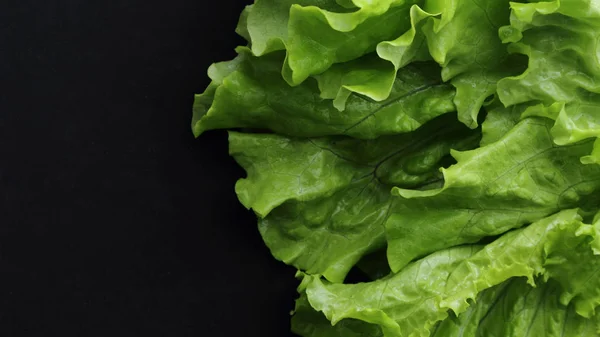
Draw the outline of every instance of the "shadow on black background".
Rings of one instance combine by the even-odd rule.
[[[203,91],[208,82],[206,71],[211,62],[232,59],[235,46],[243,42],[234,32],[238,16],[247,1],[232,0],[108,1],[98,4],[85,1],[4,1],[0,9],[0,96],[0,336],[289,336],[289,315],[295,295],[294,271],[273,259],[261,239],[253,216],[238,203],[232,186],[244,173],[227,154],[226,132],[210,132],[195,141],[189,128],[193,94]]]

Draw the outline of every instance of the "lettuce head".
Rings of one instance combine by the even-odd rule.
[[[242,205],[256,213],[260,234],[275,258],[298,269],[298,296],[292,318],[292,331],[304,337],[539,337],[600,336],[600,217],[600,0],[560,0],[512,2],[501,0],[257,0],[242,11],[236,32],[247,40],[233,60],[213,64],[207,71],[212,81],[204,93],[196,95],[191,126],[196,136],[213,129],[229,129],[229,152],[248,174],[234,188]],[[347,275],[357,269],[366,276],[362,282],[349,282]]]

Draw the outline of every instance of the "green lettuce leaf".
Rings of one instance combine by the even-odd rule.
[[[292,86],[299,85],[311,76],[316,76],[319,80],[323,98],[336,98],[335,107],[343,111],[347,98],[354,92],[378,101],[388,98],[395,78],[394,73],[411,62],[423,60],[436,60],[442,67],[442,78],[446,81],[450,80],[457,89],[456,103],[461,121],[470,126],[476,126],[479,110],[485,99],[494,93],[497,81],[503,77],[519,73],[513,61],[507,66],[508,52],[497,37],[498,28],[509,23],[509,9],[507,0],[488,1],[482,4],[469,0],[439,1],[398,1],[389,0],[351,2],[352,9],[347,9],[333,1],[321,0],[287,1],[258,0],[239,21],[248,26],[242,35],[248,36],[253,53],[258,56],[278,50],[286,50],[286,56],[282,71],[283,77]],[[375,51],[377,56],[357,65],[356,59]],[[331,70],[332,65],[349,62],[353,65]],[[330,81],[330,77],[341,78],[341,81]]]
[[[504,0],[481,1],[463,0],[443,1],[433,0],[424,2],[425,11],[415,7],[412,18],[413,22],[412,30],[395,40],[380,43],[377,50],[379,55],[384,59],[390,60],[398,68],[412,61],[412,57],[423,58],[423,52],[415,52],[420,44],[426,43],[431,57],[442,66],[442,78],[446,81],[451,80],[457,91],[455,102],[457,106],[460,120],[469,126],[476,127],[478,113],[486,98],[495,93],[497,81],[519,68],[514,61],[508,67],[504,64],[509,56],[506,49],[497,37],[498,28],[508,23],[509,13],[508,1]]]
[[[525,228],[509,232],[486,246],[464,246],[439,251],[408,265],[397,273],[376,281],[357,284],[336,284],[322,280],[317,276],[305,275],[299,291],[305,291],[309,302],[314,309],[322,312],[334,325],[347,318],[356,319],[380,326],[386,337],[397,336],[428,336],[437,329],[452,329],[435,325],[449,317],[449,311],[459,316],[469,309],[470,300],[476,299],[479,293],[516,277],[526,277],[530,286],[538,276],[554,277],[552,271],[544,268],[564,253],[573,254],[561,249],[553,251],[553,247],[560,247],[563,237],[578,237],[584,241],[590,239],[586,236],[577,236],[577,232],[584,226],[576,209],[564,211],[543,219]],[[493,310],[488,300],[486,307],[478,310]],[[572,302],[576,307],[581,301],[576,299]],[[589,244],[581,251],[591,251]],[[514,329],[522,333],[523,329]]]
[[[393,271],[398,271],[413,259],[441,249],[457,245],[476,242],[484,237],[497,235],[532,222],[566,208],[580,207],[590,209],[597,207],[600,187],[600,167],[581,164],[577,159],[591,150],[592,142],[586,141],[568,146],[555,146],[549,131],[552,124],[548,119],[528,118],[521,121],[499,140],[486,146],[468,152],[453,152],[458,163],[443,171],[445,183],[443,188],[425,191],[419,191],[396,188],[392,192],[402,199],[386,223],[388,242],[388,257]]]
[[[377,281],[355,285],[341,285],[331,284],[316,277],[305,276],[300,291],[306,291],[298,302],[297,309],[302,304],[303,312],[293,319],[303,327],[294,331],[303,336],[348,336],[370,334],[379,335],[378,325],[386,336],[427,336],[436,337],[499,336],[598,336],[595,319],[587,319],[575,313],[580,300],[559,300],[558,294],[565,289],[552,279],[556,273],[554,266],[558,256],[572,256],[574,251],[585,254],[592,251],[587,243],[576,247],[563,247],[565,237],[568,241],[589,242],[591,238],[580,233],[587,225],[582,224],[576,210],[568,210],[538,222],[526,228],[512,232],[483,248],[473,247],[455,248],[429,256],[410,265],[399,273]],[[544,274],[549,281],[545,282],[538,278],[536,284],[532,286],[536,275]],[[316,310],[321,310],[334,325],[325,325],[326,319]],[[568,282],[580,283],[581,281],[567,277]],[[473,302],[464,303],[478,293]],[[305,318],[308,314],[320,320]],[[457,307],[449,306],[457,300]],[[351,331],[344,331],[348,326],[352,326]]]
[[[545,266],[548,272],[546,277],[550,277],[558,281],[564,290],[559,298],[564,305],[574,303],[576,312],[581,316],[590,318],[595,315],[595,309],[600,303],[600,262],[600,256],[596,246],[599,239],[600,224],[597,222],[591,225],[581,227],[574,235],[564,235],[548,242],[545,247],[548,256]]]
[[[518,76],[504,78],[498,82],[498,94],[504,105],[512,105],[529,101],[538,102],[544,105],[529,111],[527,115],[536,115],[550,118],[556,121],[552,133],[556,143],[560,145],[571,144],[590,137],[598,137],[600,133],[600,115],[598,111],[600,104],[600,40],[600,11],[597,1],[582,0],[572,1],[557,0],[555,1],[523,4],[517,3],[512,4],[511,24],[500,29],[500,35],[505,43],[510,43],[510,52],[526,55],[529,60],[527,70]],[[600,158],[595,151],[592,155],[583,160],[588,163],[596,163]]]
[[[389,97],[398,70],[415,61],[428,61],[432,59],[424,42],[424,36],[420,31],[422,25],[431,14],[423,11],[416,4],[410,7],[410,25],[407,31],[392,42],[382,42],[377,45],[376,52],[360,58],[334,66],[315,77],[319,82],[322,98],[334,98],[334,106],[340,110],[344,110],[346,101],[352,93],[363,95],[377,101],[383,100]]]
[[[506,48],[497,37],[498,28],[509,23],[509,9],[507,0],[497,0],[480,3],[470,0],[439,1],[434,0],[423,2],[410,8],[410,19],[403,19],[411,24],[406,31],[394,40],[379,42],[376,51],[380,59],[349,65],[338,83],[322,80],[330,85],[321,90],[327,93],[336,93],[335,97],[326,94],[322,97],[335,98],[338,109],[343,109],[343,101],[353,92],[365,95],[376,100],[383,100],[388,96],[393,82],[394,72],[415,61],[434,60],[443,67],[441,74],[444,81],[450,81],[457,90],[457,94],[454,100],[459,113],[459,119],[471,128],[477,126],[477,119],[480,109],[487,97],[495,94],[496,84],[502,77],[519,74],[526,64],[519,59],[510,56]],[[330,78],[336,70],[329,69],[318,77]],[[390,61],[393,66],[386,64],[383,60]]]
[[[345,111],[341,112],[332,105],[330,101],[320,97],[315,82],[307,82],[296,87],[289,87],[279,75],[279,68],[283,60],[282,53],[273,53],[259,58],[252,56],[247,48],[241,47],[237,49],[240,54],[236,60],[211,67],[211,69],[226,68],[226,71],[220,71],[217,76],[213,73],[213,82],[205,93],[196,96],[193,123],[194,134],[199,135],[207,130],[225,128],[252,128],[267,129],[290,136],[314,137],[329,135],[347,135],[359,138],[373,139],[379,136],[413,131],[428,121],[443,114],[455,111],[453,102],[454,90],[451,86],[442,83],[429,64],[416,65],[404,68],[398,75],[389,98],[381,102],[374,102],[363,97],[352,97],[346,105]]]
[[[293,5],[290,10],[290,16],[288,28],[289,36],[287,47],[287,56],[283,71],[283,76],[290,85],[297,85],[305,81],[309,76],[319,74],[325,71],[334,64],[353,60],[374,51],[379,42],[395,38],[403,33],[410,27],[409,14],[411,0],[404,1],[382,0],[380,1],[367,1],[363,2],[366,6],[357,11],[346,13],[337,13],[328,11],[315,6],[305,6]]]
[[[334,1],[328,0],[302,0],[298,1],[286,0],[257,0],[242,18],[241,22],[238,27],[245,26],[248,33],[246,38],[250,43],[254,55],[259,56],[278,50],[284,50],[289,36],[288,29],[290,17],[290,10],[293,5],[306,6],[317,6],[323,10],[334,11],[345,11],[345,8],[341,6]]]
[[[305,276],[303,283],[309,302],[313,308],[324,313],[328,320],[335,325],[347,318],[355,319],[380,326],[385,336],[428,336],[431,328],[437,322],[447,317],[447,309],[438,309],[440,299],[444,297],[444,290],[446,286],[446,281],[450,274],[461,262],[474,255],[481,247],[461,247],[435,253],[422,260],[408,266],[401,272],[390,277],[372,282],[356,284],[335,284],[324,281],[316,276]]]
[[[341,282],[349,270],[364,254],[383,247],[385,243],[385,222],[394,206],[390,192],[394,185],[412,189],[422,189],[441,182],[440,168],[448,158],[451,149],[467,149],[475,147],[479,140],[479,130],[470,130],[455,120],[455,116],[447,115],[434,120],[414,132],[395,136],[380,137],[375,140],[362,140],[345,137],[332,137],[309,139],[290,138],[269,134],[254,134],[230,133],[230,153],[249,175],[236,183],[236,191],[241,202],[259,215],[259,228],[267,245],[275,257],[310,273],[322,274],[332,281]]]
[[[600,336],[596,330],[595,321],[577,315],[573,305],[565,306],[560,303],[555,295],[562,290],[553,280],[547,283],[538,282],[538,286],[534,287],[526,283],[524,278],[515,278],[484,291],[479,294],[474,304],[458,317],[452,316],[442,322],[432,333],[431,337],[533,337],[541,336],[548,337],[561,337]]]

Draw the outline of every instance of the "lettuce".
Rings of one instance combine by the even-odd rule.
[[[229,153],[248,174],[234,186],[241,204],[256,214],[260,233],[275,258],[298,269],[298,297],[292,319],[292,332],[307,337],[600,336],[600,146],[600,0],[569,0],[510,2],[503,0],[257,0],[242,11],[236,32],[247,40],[247,45],[238,47],[236,59],[213,64],[207,72],[212,81],[203,94],[196,95],[191,126],[196,137],[209,130],[229,129]],[[348,282],[347,275],[358,268],[369,278],[360,283]]]

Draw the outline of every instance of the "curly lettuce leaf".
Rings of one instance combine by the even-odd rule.
[[[397,76],[393,86],[392,93],[385,101],[375,102],[364,97],[353,96],[347,103],[345,111],[340,111],[333,106],[330,101],[321,98],[314,82],[307,82],[296,87],[289,87],[278,73],[283,57],[282,53],[272,53],[259,58],[252,55],[246,47],[237,48],[240,55],[234,61],[214,66],[210,69],[227,68],[213,75],[213,82],[204,94],[196,96],[194,110],[193,127],[195,135],[200,135],[207,130],[229,128],[249,128],[268,129],[284,135],[308,137],[314,137],[330,135],[347,135],[359,138],[371,139],[383,135],[397,134],[412,131],[438,116],[455,111],[453,100],[455,91],[451,86],[443,83],[430,69],[430,64],[416,65],[404,68]]]
[[[446,81],[450,81],[457,90],[455,101],[459,114],[459,119],[467,125],[473,127],[477,126],[477,117],[481,107],[487,97],[494,94],[498,80],[515,72],[520,66],[511,59],[510,66],[506,65],[508,54],[506,48],[497,37],[498,28],[508,23],[509,12],[508,1],[504,0],[483,1],[465,0],[441,1],[431,0],[424,3],[425,12],[420,8],[414,8],[412,14],[412,29],[396,40],[379,43],[377,52],[384,59],[389,60],[398,68],[416,59],[423,58],[422,44],[426,44],[430,56],[442,66],[442,78]]]
[[[375,140],[361,140],[345,137],[332,137],[309,139],[290,138],[269,134],[254,134],[230,133],[230,153],[247,172],[247,177],[236,184],[236,191],[241,202],[259,216],[259,229],[266,243],[275,257],[302,270],[312,273],[322,274],[332,281],[341,282],[354,264],[364,255],[385,245],[385,231],[384,224],[395,205],[389,192],[395,185],[413,189],[426,188],[441,181],[439,170],[447,159],[451,149],[467,149],[475,147],[479,140],[479,130],[470,130],[458,122],[453,115],[440,117],[414,132],[395,136],[381,137]]]
[[[434,253],[423,260],[418,261],[404,269],[399,273],[383,279],[372,282],[355,284],[335,284],[324,281],[316,276],[305,276],[303,283],[309,302],[313,308],[324,313],[334,326],[347,318],[360,320],[379,326],[386,337],[395,336],[428,336],[431,328],[437,322],[447,318],[447,309],[438,309],[440,299],[444,298],[444,290],[446,286],[446,281],[452,270],[456,268],[461,262],[474,255],[481,247],[462,247]]]
[[[600,6],[596,0],[554,0],[556,1],[533,3],[512,3],[511,23],[500,30],[500,36],[508,45],[511,52],[525,55],[529,58],[527,70],[520,75],[501,79],[498,83],[498,94],[504,105],[513,105],[525,102],[537,102],[544,105],[528,112],[528,115],[536,115],[554,119],[555,123],[551,133],[558,145],[572,144],[587,138],[600,136],[600,41]],[[584,163],[597,163],[600,158],[597,149],[590,155],[585,157]]]
[[[376,52],[355,60],[332,66],[331,68],[315,77],[319,82],[322,98],[334,98],[334,106],[340,110],[344,110],[346,100],[354,93],[366,96],[378,102],[389,97],[398,70],[411,63],[432,60],[427,50],[427,46],[424,42],[424,35],[420,33],[422,25],[431,14],[424,11],[416,4],[410,7],[410,24],[407,31],[392,42],[382,42],[377,45]],[[437,68],[436,78],[442,74]]]
[[[281,72],[288,84],[296,87],[313,75],[319,80],[323,98],[332,98],[337,109],[344,110],[346,101],[353,92],[378,101],[384,100],[390,95],[396,71],[415,61],[436,60],[442,67],[441,75],[445,82],[451,80],[458,92],[455,100],[461,121],[472,127],[477,126],[477,115],[485,99],[494,93],[497,81],[503,77],[519,73],[513,58],[507,67],[508,52],[497,37],[498,28],[509,23],[509,8],[507,0],[497,0],[480,3],[470,0],[441,1],[437,0],[421,1],[356,1],[340,4],[330,0],[277,1],[269,0],[259,0],[241,17],[240,26],[246,24],[247,28],[242,35],[247,36],[254,55],[260,56],[273,51],[285,50],[286,56]],[[375,51],[370,61],[357,64],[356,60]],[[330,69],[337,64],[343,64],[350,61],[352,65],[336,69]],[[329,81],[330,77],[339,77],[342,81]],[[340,77],[340,69],[344,71]]]
[[[275,51],[285,49],[289,34],[288,29],[290,18],[290,10],[293,5],[306,6],[316,6],[324,10],[331,11],[346,11],[346,9],[334,1],[330,0],[257,0],[245,14],[238,27],[244,26],[247,32],[247,39],[254,55],[259,56]]]
[[[359,336],[366,334],[380,335],[379,327],[385,336],[474,337],[537,336],[543,331],[543,336],[598,336],[596,316],[588,319],[577,314],[578,301],[560,301],[557,295],[565,290],[554,278],[557,272],[552,269],[557,257],[563,254],[572,255],[572,251],[560,248],[564,239],[588,242],[591,238],[580,233],[585,226],[575,210],[568,210],[506,235],[485,247],[461,247],[433,254],[408,266],[399,273],[374,282],[351,285],[337,285],[312,277],[305,276],[300,290],[306,292],[301,298],[303,312],[293,320],[302,323],[302,329],[294,330],[302,336],[351,336],[351,332]],[[585,244],[575,248],[579,253],[591,252],[590,246]],[[332,321],[333,326],[324,324],[324,316]],[[306,320],[307,314],[320,319]],[[448,306],[459,298],[458,306]],[[545,282],[535,276],[544,274]],[[564,277],[572,282],[580,282],[570,277]],[[351,331],[344,331],[349,326],[353,326]]]
[[[539,336],[550,337],[561,337],[600,336],[596,329],[594,320],[585,318],[576,314],[573,305],[565,306],[560,303],[555,295],[562,290],[556,282],[551,281],[547,283],[538,282],[537,286],[533,287],[522,278],[514,278],[480,293],[474,303],[463,313],[457,317],[452,316],[442,322],[432,333],[430,337],[535,337]]]
[[[418,336],[426,337],[440,329],[453,330],[449,323],[437,323],[448,319],[450,311],[458,317],[470,309],[494,311],[494,303],[484,303],[484,307],[476,308],[468,306],[481,292],[501,284],[513,278],[525,277],[531,287],[538,275],[554,276],[544,267],[559,255],[569,252],[551,250],[554,244],[559,245],[563,237],[577,237],[577,233],[583,224],[576,210],[566,210],[532,224],[528,227],[507,233],[486,246],[463,246],[439,251],[410,264],[397,273],[376,281],[357,284],[334,284],[315,276],[305,275],[299,291],[305,291],[309,302],[313,308],[324,313],[333,325],[346,319],[356,319],[380,326],[385,336]],[[494,294],[502,295],[506,290],[501,289]],[[490,320],[497,319],[498,314],[492,314]],[[510,327],[500,326],[506,332]],[[528,322],[525,316],[518,318]],[[584,250],[591,251],[589,245]],[[534,321],[528,324],[539,324]],[[464,324],[468,325],[468,317]]]
[[[593,209],[600,201],[598,192],[600,188],[600,166],[581,165],[578,158],[592,150],[592,142],[586,141],[567,146],[558,146],[553,142],[549,130],[552,124],[549,119],[529,118],[521,121],[498,141],[471,151],[452,153],[458,163],[443,170],[445,183],[443,188],[426,191],[418,191],[395,188],[392,193],[402,199],[386,223],[388,242],[388,258],[393,271],[398,271],[413,259],[438,250],[457,245],[476,242],[484,237],[498,235],[567,208],[579,207]]]
[[[440,1],[432,0],[423,2],[410,8],[410,19],[403,19],[411,24],[406,31],[394,40],[382,41],[377,45],[376,52],[379,59],[352,65],[344,75],[346,80],[335,84],[330,82],[325,91],[337,93],[335,104],[339,109],[343,109],[343,102],[352,92],[364,95],[376,100],[385,99],[389,94],[394,72],[416,61],[435,60],[442,68],[441,75],[444,81],[450,81],[458,92],[454,100],[459,114],[459,119],[470,127],[476,127],[478,115],[485,100],[490,96],[495,94],[496,84],[501,78],[520,73],[526,64],[519,59],[510,56],[507,49],[497,37],[498,28],[509,23],[509,13],[510,9],[506,0],[499,0],[480,2],[469,0]],[[318,77],[329,77],[331,68]],[[391,66],[381,61],[390,61]],[[357,78],[357,73],[363,75]]]
[[[401,1],[384,0],[380,1],[369,1],[363,2],[366,6],[350,13],[338,13],[327,11],[315,6],[305,6],[293,5],[290,10],[290,17],[288,29],[289,35],[286,61],[282,71],[283,76],[290,85],[298,85],[311,76],[322,73],[336,63],[346,62],[360,57],[374,51],[379,42],[395,38],[405,32],[410,27],[409,15],[410,5],[415,2],[411,0]]]
[[[392,38],[404,32],[409,26],[403,18],[408,16],[410,2],[394,0],[366,1],[351,1],[313,0],[291,1],[258,0],[242,14],[238,28],[240,35],[246,37],[253,54],[259,56],[278,50],[285,50],[286,54],[285,62],[282,66],[282,73],[287,82],[293,86],[299,85],[310,76],[329,73],[331,66],[368,54],[375,49],[375,45],[383,39]],[[351,92],[358,92],[376,100],[382,100],[388,97],[395,77],[394,72],[389,63],[380,59],[372,67],[370,63],[363,64],[366,68],[348,72],[344,77],[348,81],[328,89],[336,92],[336,107],[343,111],[346,100]],[[377,83],[384,88],[371,87]],[[324,98],[329,96],[323,91]]]
[[[600,280],[598,276],[600,272],[600,257],[597,247],[597,243],[600,238],[600,225],[596,220],[595,224],[583,226],[573,235],[565,235],[546,243],[545,248],[547,256],[545,267],[548,271],[546,276],[557,280],[564,290],[559,298],[562,304],[574,303],[575,311],[581,316],[590,318],[596,314],[595,310],[600,304]]]

